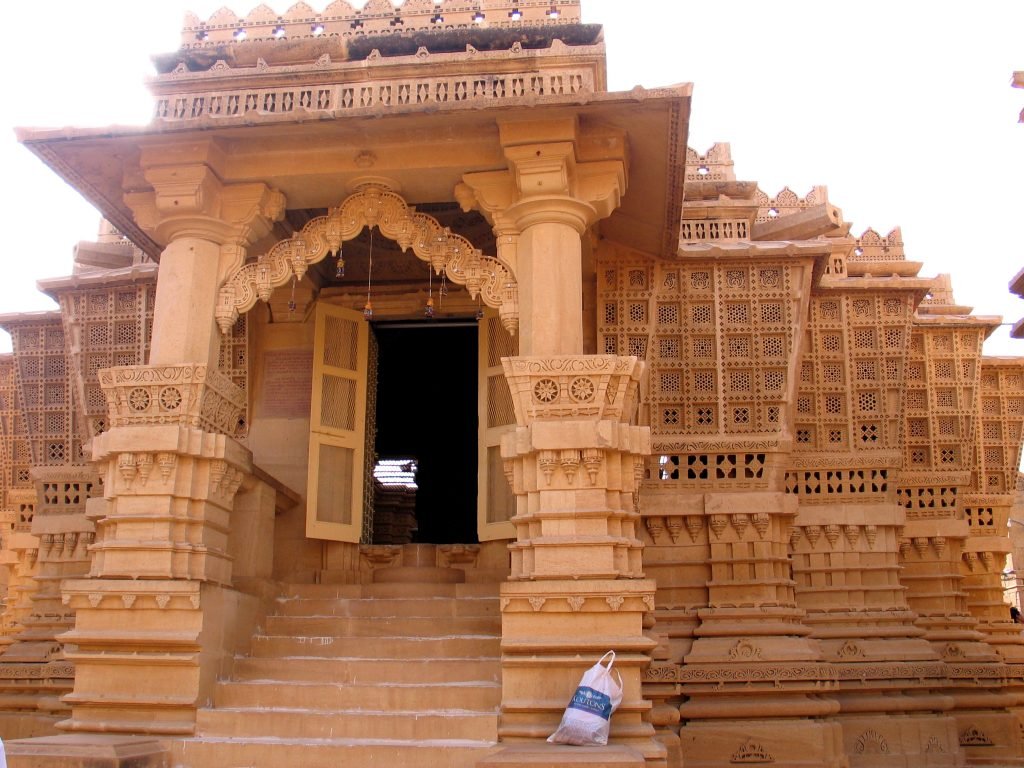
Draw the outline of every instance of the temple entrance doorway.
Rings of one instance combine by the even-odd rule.
[[[478,324],[474,321],[426,321],[374,323],[373,330],[377,342],[376,453],[380,459],[414,460],[416,471],[415,515],[417,528],[412,541],[437,544],[477,542],[478,447]]]

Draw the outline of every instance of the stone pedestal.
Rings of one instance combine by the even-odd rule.
[[[1010,708],[1016,706],[1017,696],[1008,689],[1010,670],[978,629],[978,622],[969,612],[961,567],[969,528],[954,509],[934,513],[912,507],[900,545],[901,563],[904,569],[901,579],[908,589],[907,602],[919,615],[917,623],[944,663],[947,686],[942,692],[952,698],[959,745],[969,764],[1022,765],[1019,723]]]
[[[839,712],[838,704],[822,695],[836,690],[835,671],[821,661],[821,649],[804,622],[805,614],[796,605],[787,549],[790,525],[796,512],[796,499],[778,491],[750,491],[743,493],[706,493],[703,498],[703,523],[696,535],[704,545],[708,590],[706,607],[696,610],[700,624],[694,631],[692,644],[674,673],[684,699],[679,709],[683,724],[679,732],[684,765],[691,768],[750,762],[776,762],[787,765],[836,768],[846,765],[840,726],[829,718]],[[653,668],[650,680],[658,680],[658,670]],[[805,718],[799,725],[792,718]]]
[[[539,741],[553,733],[583,673],[608,650],[616,651],[615,669],[623,676],[623,699],[611,722],[611,741],[637,750],[651,766],[666,766],[666,748],[653,738],[654,730],[646,718],[650,706],[641,695],[641,677],[656,642],[644,635],[644,616],[654,608],[654,583],[642,577],[634,498],[641,457],[650,451],[648,429],[631,426],[642,366],[635,358],[607,356],[509,357],[503,359],[519,426],[502,440],[502,455],[516,495],[517,511],[512,520],[518,539],[509,545],[512,555],[511,579],[501,586],[502,632],[502,703],[498,737],[504,742]]]
[[[65,700],[72,705],[72,716],[59,726],[68,730],[184,735],[193,731],[197,704],[208,699],[215,679],[227,670],[238,644],[246,642],[259,609],[259,598],[233,590],[233,562],[237,557],[240,580],[251,583],[268,578],[272,549],[265,545],[273,518],[274,492],[255,478],[249,452],[229,437],[245,402],[242,394],[230,381],[201,365],[111,368],[99,375],[110,405],[111,429],[94,440],[93,457],[103,476],[104,498],[91,500],[86,514],[95,522],[97,534],[88,577],[64,582],[63,601],[76,615],[75,627],[62,638],[76,648],[67,654],[76,664],[75,688]],[[231,524],[234,509],[244,510],[244,520]]]
[[[964,760],[959,748],[955,720],[946,713],[953,707],[953,700],[940,692],[945,686],[945,666],[914,622],[917,617],[906,604],[905,587],[901,586],[898,541],[905,522],[905,510],[892,501],[867,502],[862,498],[852,498],[848,504],[834,498],[831,504],[802,504],[790,537],[798,604],[807,611],[807,623],[838,679],[838,688],[831,696],[841,705],[836,719],[842,728],[844,748],[852,766],[960,766]]]

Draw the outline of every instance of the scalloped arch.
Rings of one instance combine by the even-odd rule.
[[[438,275],[443,271],[452,282],[466,287],[472,297],[480,296],[483,303],[497,310],[503,326],[513,335],[517,332],[519,318],[517,281],[511,269],[498,258],[484,255],[464,237],[441,225],[436,219],[409,206],[401,196],[382,186],[366,184],[325,215],[312,219],[292,237],[278,242],[266,253],[239,267],[229,275],[220,289],[216,318],[222,333],[228,333],[240,314],[252,308],[258,300],[268,301],[274,289],[284,285],[293,277],[301,280],[310,265],[318,263],[341,247],[342,242],[355,238],[366,226],[378,226],[382,234],[398,243],[403,251],[412,250],[416,257],[432,266]]]

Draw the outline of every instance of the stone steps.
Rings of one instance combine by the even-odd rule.
[[[311,656],[322,657],[336,657],[342,647],[347,658],[442,658],[497,657],[500,653],[500,639],[492,635],[456,635],[433,637],[349,637],[343,636],[297,637],[289,635],[259,635],[253,639],[252,652],[253,657]]]
[[[229,768],[240,766],[247,768],[281,768],[287,766],[306,768],[327,768],[377,766],[384,768],[473,768],[479,760],[497,751],[497,746],[491,741],[453,740],[427,740],[415,742],[379,740],[327,739],[323,740],[266,738],[242,741],[225,737],[199,737],[174,742],[171,751],[172,764],[176,767]]]
[[[217,684],[212,707],[198,711],[195,737],[172,742],[172,764],[177,768],[209,768],[301,766],[305,768],[333,768],[344,765],[396,768],[469,768],[496,750],[498,709],[500,701],[500,617],[496,584],[466,584],[448,580],[427,581],[440,569],[426,568],[422,580],[367,584],[309,584],[285,586],[252,642],[250,655],[235,658],[231,678]]]
[[[323,739],[351,738],[355,739],[405,740],[454,739],[485,741],[493,737],[497,727],[497,714],[458,709],[445,710],[433,708],[422,710],[354,709],[315,711],[307,708],[251,710],[247,708],[202,710],[196,726],[203,733],[215,733],[219,736],[235,738],[261,738],[265,737]]]
[[[437,598],[400,599],[394,598],[374,599],[300,598],[296,597],[277,601],[277,616],[325,616],[381,618],[398,617],[472,617],[499,616],[497,601],[489,598]]]
[[[405,684],[455,682],[498,682],[500,674],[498,658],[436,659],[387,659],[304,657],[249,657],[236,661],[234,675],[235,680],[270,680],[284,682],[315,682],[327,680],[343,684],[354,683],[400,683]]]
[[[437,617],[425,616],[403,617],[399,616],[385,617],[291,616],[275,615],[266,617],[265,630],[266,635],[287,635],[312,637],[333,636],[362,637],[433,637],[455,635],[500,634],[501,621],[500,616],[477,616]]]
[[[501,689],[497,682],[479,682],[403,685],[314,683],[278,683],[263,681],[241,682],[231,681],[219,684],[214,699],[215,707],[260,709],[273,707],[292,708],[306,707],[312,710],[345,710],[360,706],[375,710],[465,709],[477,711],[494,711],[500,703]]]

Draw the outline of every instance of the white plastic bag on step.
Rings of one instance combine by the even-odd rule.
[[[622,681],[617,669],[612,676],[615,651],[608,651],[589,669],[585,672],[563,716],[559,728],[546,740],[551,743],[585,746],[606,745],[608,740],[610,717],[622,700]]]

